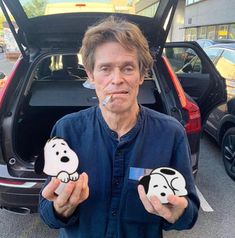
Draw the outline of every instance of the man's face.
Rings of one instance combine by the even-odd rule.
[[[140,76],[139,66],[138,59],[136,51],[129,51],[116,42],[109,42],[101,45],[96,48],[94,56],[95,61],[94,68],[93,72],[87,72],[90,80],[95,86],[97,95],[100,103],[100,107],[104,107],[102,104],[103,100],[108,96],[112,95],[111,98],[105,107],[105,109],[111,111],[115,113],[120,113],[128,111],[132,108],[137,106],[137,97],[139,89],[139,85],[143,83],[143,76]]]

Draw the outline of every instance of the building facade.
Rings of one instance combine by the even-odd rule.
[[[235,40],[235,0],[180,0],[179,1],[170,32],[168,36],[168,41],[180,41],[187,40],[187,41],[199,39],[230,39]],[[143,15],[148,16],[152,16],[156,9],[156,3],[159,0],[140,0],[136,5],[136,12]]]
[[[228,39],[235,40],[235,1],[233,0],[186,0],[185,5],[185,18],[184,16],[185,21],[184,25],[185,29],[185,35],[184,40],[209,39],[215,40],[218,39]]]
[[[179,1],[174,17],[171,28],[168,35],[167,41],[182,41],[184,38],[185,31],[184,26],[184,18],[185,4],[185,0],[179,0]],[[136,14],[141,15],[147,16],[149,17],[153,17],[157,9],[159,0],[139,0],[136,4],[135,6],[135,10]]]

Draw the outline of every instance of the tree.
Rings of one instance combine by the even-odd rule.
[[[30,18],[38,16],[44,15],[45,10],[47,2],[47,0],[31,0],[30,2],[26,2],[23,7],[28,17]]]

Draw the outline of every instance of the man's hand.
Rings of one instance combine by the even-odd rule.
[[[46,199],[53,202],[54,208],[58,216],[62,218],[67,218],[73,214],[78,205],[88,198],[89,194],[88,179],[88,177],[86,173],[82,173],[77,181],[71,181],[67,183],[61,193],[57,196],[55,193],[56,190],[60,184],[60,180],[56,178],[53,178],[43,190],[42,192],[42,196]]]
[[[140,199],[142,202],[145,208],[148,212],[162,217],[171,223],[175,223],[183,213],[185,209],[188,205],[188,200],[184,197],[180,197],[173,195],[168,195],[167,199],[169,203],[164,205],[163,205],[157,197],[158,196],[151,196],[149,200],[144,190],[144,187],[141,185],[138,186],[138,191]]]

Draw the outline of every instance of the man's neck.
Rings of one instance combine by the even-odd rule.
[[[124,135],[134,127],[136,123],[139,111],[139,107],[137,103],[137,105],[130,110],[132,111],[128,111],[121,113],[114,113],[105,109],[101,109],[102,115],[104,119],[108,125],[110,129],[118,133],[118,138],[119,138]]]

